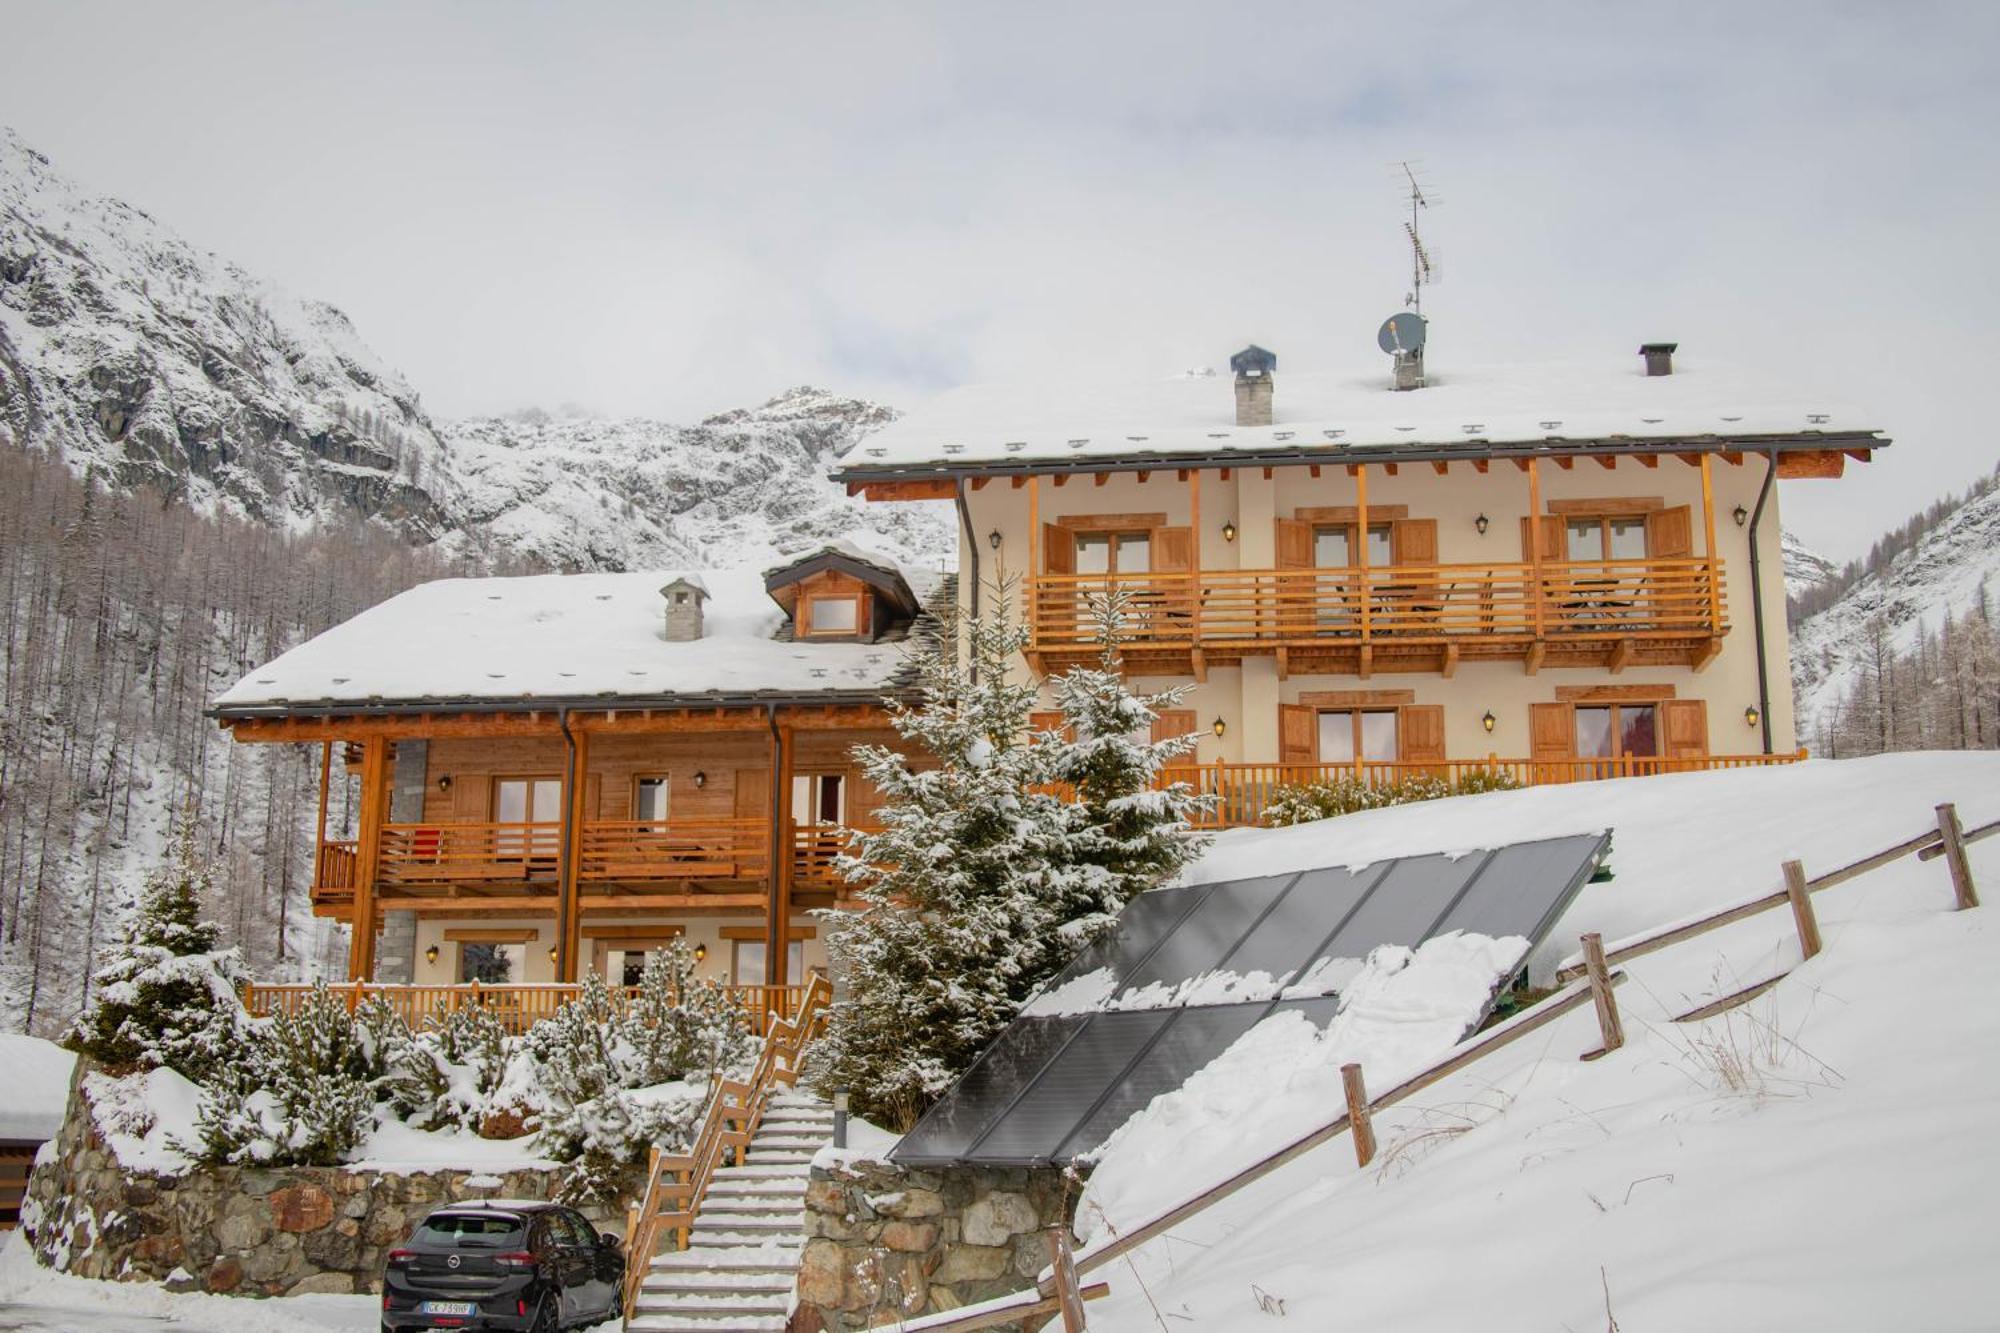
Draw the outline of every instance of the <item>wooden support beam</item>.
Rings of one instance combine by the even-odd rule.
[[[1062,472],[1054,473],[1053,480],[1053,485],[1057,488],[1065,487],[1069,479],[1070,474]]]
[[[1365,680],[1371,677],[1373,670],[1373,644],[1365,642],[1359,647],[1356,672],[1358,678]]]
[[[1719,655],[1722,647],[1721,637],[1713,637],[1700,642],[1690,654],[1689,666],[1692,671],[1698,674],[1705,670]]]
[[[1233,469],[1226,467],[1219,469],[1219,479],[1224,482],[1228,482],[1232,476]]]
[[[1535,640],[1526,674],[1533,675],[1541,662],[1538,649],[1542,647],[1544,613],[1546,594],[1541,575],[1541,525],[1543,520],[1538,460],[1532,457],[1525,462],[1528,481],[1528,509],[1531,576],[1530,588],[1532,623]]]
[[[1635,646],[1635,641],[1628,637],[1619,640],[1612,648],[1606,663],[1609,673],[1615,675],[1620,674],[1629,663]]]
[[[1530,644],[1524,657],[1524,674],[1531,676],[1537,675],[1546,655],[1546,642],[1537,640]]]
[[[990,476],[982,475],[973,478],[971,481],[971,487],[974,492],[985,489],[990,483],[992,479]]]
[[[1449,460],[1433,460],[1432,465],[1435,472],[1440,476],[1447,475],[1449,470]]]
[[[1176,480],[1183,483],[1187,481],[1190,475],[1190,470],[1185,468],[1176,469]]]
[[[1599,465],[1607,470],[1615,470],[1617,463],[1617,456],[1607,454],[1593,456]]]
[[[1700,473],[1704,532],[1704,553],[1708,586],[1709,624],[1713,629],[1721,625],[1721,593],[1716,536],[1716,520],[1712,481],[1712,471],[1708,454],[1701,455]]]
[[[1675,455],[1680,461],[1689,466],[1699,468],[1702,464],[1701,455],[1684,453]]]
[[[1940,844],[1950,872],[1957,909],[1963,910],[1979,906],[1979,900],[1966,853],[1962,827],[1956,813],[1954,804],[1946,803],[1936,807]]]
[[[788,985],[788,936],[795,852],[792,794],[795,753],[794,739],[788,727],[780,726],[774,739],[772,770],[774,786],[774,823],[778,834],[773,839],[770,899],[766,909],[766,985]]]
[[[1603,1043],[1600,1050],[1584,1055],[1583,1059],[1593,1059],[1619,1049],[1625,1042],[1613,986],[1604,954],[1601,935],[1593,932],[1581,936],[1586,972]]]
[[[1026,485],[1032,479],[1030,476],[1016,475],[1010,478],[1010,484],[1012,489],[1020,489]]]
[[[1275,650],[1275,661],[1277,678],[1280,682],[1289,679],[1290,671],[1289,648],[1280,644]]]
[[[581,965],[581,909],[580,896],[583,831],[590,815],[586,807],[589,765],[589,733],[572,729],[574,756],[564,775],[564,826],[562,832],[563,861],[559,885],[561,900],[558,913],[559,937],[557,941],[556,977],[559,982],[576,983]]]
[[[1105,472],[1098,472],[1093,475],[1093,483],[1094,487],[1102,487],[1107,484],[1109,477],[1109,473]]]
[[[1313,479],[1319,479],[1322,471],[1321,466],[1317,464],[1312,464],[1308,466],[1309,476]]]
[[[1267,481],[1272,480],[1274,473],[1274,468],[1266,466],[1262,470],[1262,478]]]
[[[1659,460],[1656,456],[1646,454],[1632,455],[1641,466],[1650,469],[1657,469]]]
[[[1566,471],[1573,470],[1575,461],[1573,457],[1566,455],[1555,456],[1553,460],[1559,468]]]
[[[955,498],[955,487],[949,479],[936,478],[923,480],[864,482],[861,487],[870,501],[885,502],[950,499]]]
[[[1399,465],[1393,462],[1389,462],[1382,465],[1385,473],[1389,476],[1394,477],[1398,475]]]
[[[1794,859],[1783,862],[1782,871],[1786,892],[1800,940],[1803,958],[1810,959],[1822,951],[1822,943],[1814,909],[1810,901],[1807,880],[1801,861]]]
[[[1490,460],[1485,458],[1474,458],[1472,464],[1476,473],[1483,475],[1488,473],[1490,464]]]
[[[1445,645],[1442,659],[1439,669],[1441,677],[1445,679],[1451,679],[1455,674],[1460,658],[1460,646],[1455,640]]]
[[[1776,475],[1780,479],[1836,478],[1843,476],[1847,455],[1843,450],[1817,450],[1813,451],[1791,451],[1779,455]]]
[[[1039,495],[1039,486],[1036,478],[1032,476],[1028,478],[1027,569],[1028,583],[1025,591],[1027,604],[1031,609],[1035,603],[1034,581],[1039,571],[1040,554],[1044,541],[1040,520]]]
[[[322,741],[322,757],[317,808],[316,837],[314,863],[314,886],[318,883],[324,867],[331,773],[332,741]],[[282,956],[284,948],[282,924],[280,934],[280,951]],[[280,908],[282,923],[284,904],[281,899]]]
[[[349,953],[349,981],[373,981],[376,946],[375,928],[377,916],[376,882],[379,871],[382,827],[386,819],[389,790],[389,740],[377,734],[362,741],[361,806],[357,832],[356,874]]]

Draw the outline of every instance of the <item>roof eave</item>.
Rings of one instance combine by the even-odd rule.
[[[951,463],[934,462],[848,466],[829,474],[833,482],[851,484],[1045,474],[1147,471],[1190,468],[1286,466],[1329,464],[1494,460],[1571,455],[1643,455],[1887,448],[1893,441],[1874,429],[1753,435],[1551,437],[1540,440],[1497,443],[1476,439],[1460,443],[1333,445],[1307,448],[1236,450],[1191,454],[1126,454],[1087,458]]]
[[[885,685],[866,689],[805,691],[744,691],[641,695],[556,696],[502,699],[438,696],[393,700],[348,701],[326,700],[212,705],[204,715],[220,722],[295,717],[329,718],[419,716],[432,713],[529,714],[559,711],[584,712],[693,708],[880,704],[889,699],[911,696],[914,686]]]

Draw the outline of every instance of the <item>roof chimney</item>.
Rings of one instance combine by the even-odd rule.
[[[1677,343],[1665,342],[1643,343],[1639,350],[1645,361],[1647,377],[1672,375],[1672,358],[1677,348]]]
[[[686,575],[674,579],[659,590],[666,603],[664,637],[668,642],[683,642],[699,640],[703,637],[703,603],[709,595],[702,580],[696,575]]]
[[[1235,377],[1236,425],[1241,426],[1267,426],[1272,424],[1273,379],[1277,360],[1272,352],[1252,344],[1230,357],[1230,365]]]

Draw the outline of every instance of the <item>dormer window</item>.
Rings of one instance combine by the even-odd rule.
[[[852,636],[857,633],[860,622],[860,603],[858,595],[816,595],[805,598],[806,614],[805,633],[809,636]]]

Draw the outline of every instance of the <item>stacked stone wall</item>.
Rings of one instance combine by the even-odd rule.
[[[1049,1260],[1046,1227],[1070,1224],[1075,1182],[1056,1169],[951,1168],[935,1170],[907,1169],[883,1162],[861,1161],[812,1170],[806,1197],[806,1235],[797,1288],[804,1323],[840,1333],[956,1308],[1029,1287]]]

